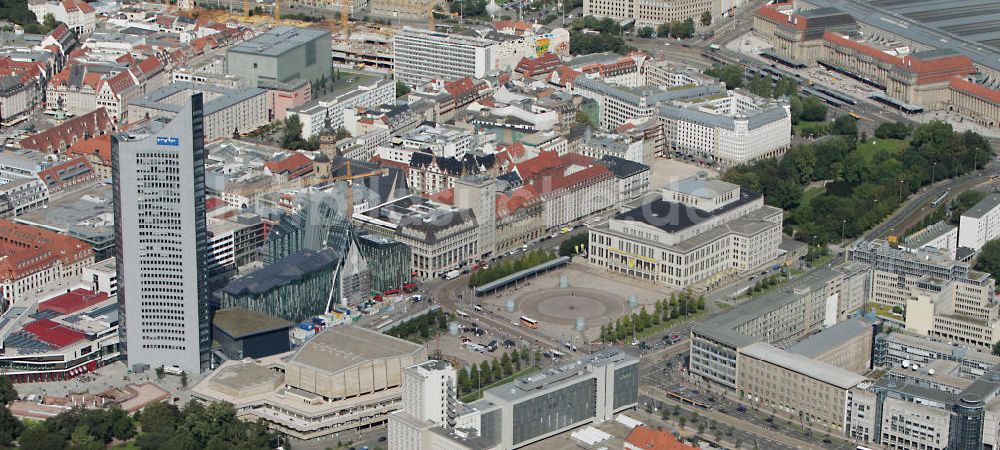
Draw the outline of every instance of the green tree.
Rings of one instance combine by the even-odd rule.
[[[704,71],[705,74],[723,81],[728,89],[733,89],[741,87],[743,83],[743,70],[741,66],[732,64],[713,67]]]
[[[497,381],[502,379],[504,375],[503,371],[497,358],[493,358],[491,361],[491,377],[493,381]]]
[[[490,384],[493,380],[492,376],[493,374],[490,365],[488,361],[485,360],[480,363],[479,369],[481,380],[483,386]]]
[[[19,435],[17,440],[20,447],[25,449],[36,450],[63,450],[66,446],[66,437],[60,434],[51,432],[46,426],[39,425],[27,428]]]
[[[23,425],[9,410],[5,404],[0,404],[0,448],[6,448],[12,443],[23,430]]]
[[[59,22],[57,21],[52,13],[46,13],[43,18],[43,24],[46,29],[51,30],[55,28],[59,25]]]
[[[881,139],[904,139],[909,135],[910,131],[909,126],[902,122],[883,122],[875,129],[875,137]]]
[[[395,87],[396,98],[402,97],[410,93],[411,89],[405,84],[400,81],[397,81]]]
[[[978,270],[989,273],[996,279],[1000,278],[1000,239],[996,239],[987,242],[980,251],[975,267]]]
[[[302,140],[301,134],[302,130],[302,125],[298,116],[296,115],[292,115],[285,119],[285,132],[282,144],[286,148],[292,148],[295,143]]]
[[[501,359],[501,367],[503,376],[510,376],[513,372],[513,367],[510,356],[507,352],[504,352]]]
[[[1000,341],[999,341],[995,343],[992,349],[993,356],[994,355],[1000,356]]]
[[[5,405],[18,398],[18,394],[10,378],[6,376],[0,376],[0,405]]]
[[[180,378],[180,380],[182,387],[186,388],[188,383],[187,373],[186,372],[182,372]]]
[[[802,110],[800,118],[805,121],[825,121],[828,109],[826,105],[818,97],[810,96],[802,100]]]
[[[831,129],[831,133],[839,135],[857,136],[858,133],[857,120],[847,115],[841,115],[834,119]]]
[[[468,391],[470,392],[475,389],[481,386],[481,376],[478,367],[474,364],[472,364],[469,369],[469,380],[470,382]]]
[[[670,36],[670,23],[664,23],[657,26],[656,31],[657,36],[663,38]]]
[[[141,430],[146,433],[153,432],[172,432],[177,426],[180,416],[179,410],[175,406],[157,402],[150,405],[142,409],[138,414],[138,422]]]
[[[708,26],[711,24],[712,20],[712,15],[710,11],[707,10],[702,13],[700,20],[701,25],[704,26]]]
[[[162,380],[163,379],[165,374],[164,370],[162,366],[155,368],[155,372],[158,379]]]
[[[652,38],[655,32],[654,28],[649,26],[645,26],[645,27],[640,28],[637,33],[637,36],[641,38]]]

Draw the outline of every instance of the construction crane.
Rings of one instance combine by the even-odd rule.
[[[435,31],[435,21],[434,12],[435,2],[432,0],[428,0],[427,6],[428,16],[428,21],[429,31]]]
[[[340,0],[340,19],[342,31],[344,32],[349,45],[350,34],[349,21],[349,12],[350,6],[349,4],[350,0]]]
[[[281,7],[280,0],[274,0],[274,2],[273,13],[275,22],[279,22],[281,19]]]
[[[353,174],[350,160],[346,160],[341,167],[346,168],[346,174],[341,176],[321,178],[306,175],[284,182],[269,183],[261,186],[238,190],[234,191],[235,194],[248,198],[263,192],[269,192],[302,188],[328,184],[339,181],[348,181],[346,195],[348,217],[353,213],[353,180],[376,176],[389,174],[389,168],[383,168],[359,174]]]

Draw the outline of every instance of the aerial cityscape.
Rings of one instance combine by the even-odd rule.
[[[1000,0],[175,0],[0,0],[0,449],[53,450],[598,450],[775,449],[922,450],[999,450],[1000,433]]]

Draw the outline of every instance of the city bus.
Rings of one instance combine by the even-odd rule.
[[[527,327],[529,328],[536,329],[538,328],[538,321],[535,320],[526,316],[521,316],[520,319],[522,324]]]
[[[459,317],[466,318],[470,316],[462,310],[456,310],[456,313]]]

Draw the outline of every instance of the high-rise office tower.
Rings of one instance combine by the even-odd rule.
[[[208,255],[205,210],[203,103],[201,94],[194,94],[170,123],[151,121],[113,136],[112,141],[116,247],[121,340],[130,366],[147,364],[151,367],[175,365],[188,372],[198,373],[209,369],[210,357],[209,301],[206,268]]]

